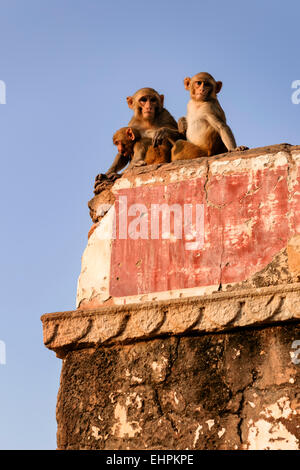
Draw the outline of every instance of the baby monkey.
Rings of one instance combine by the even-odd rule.
[[[119,172],[122,169],[129,163],[128,170],[135,166],[146,164],[147,165],[170,162],[171,155],[170,151],[171,147],[170,143],[166,143],[153,147],[151,138],[142,138],[140,131],[138,129],[131,127],[124,127],[116,131],[113,137],[113,142],[116,146],[120,157],[117,166],[114,166],[112,170],[108,169],[107,176],[111,173]],[[143,146],[143,151],[145,155],[144,161],[135,161],[134,154],[135,156],[135,147],[137,144],[139,147]]]

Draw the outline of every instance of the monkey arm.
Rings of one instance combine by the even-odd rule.
[[[165,140],[169,141],[173,146],[175,142],[180,139],[184,139],[185,137],[183,133],[176,129],[174,129],[166,127],[163,127],[155,131],[152,142],[153,147],[157,147],[159,145]]]
[[[209,123],[219,134],[228,151],[234,150],[236,147],[236,142],[233,134],[229,126],[221,119],[213,113],[208,112],[205,117]]]
[[[119,153],[118,153],[115,158],[113,163],[106,173],[106,175],[113,174],[111,173],[116,173],[121,170],[126,166],[129,161],[129,157],[125,157],[125,156]]]
[[[151,140],[148,138],[142,138],[141,140],[136,142],[134,146],[134,153],[130,163],[127,169],[128,170],[134,167],[135,166],[143,165],[147,150],[151,143]]]
[[[236,147],[236,142],[233,134],[229,126],[225,124],[224,123],[220,129],[220,135],[223,142],[229,151],[232,150],[234,150]]]
[[[179,133],[180,131],[182,135],[186,136],[187,126],[187,121],[186,117],[180,117],[178,121],[178,127]]]

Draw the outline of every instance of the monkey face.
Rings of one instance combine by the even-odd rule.
[[[190,91],[191,98],[196,101],[208,101],[212,99],[216,99],[216,94],[220,91],[222,86],[222,82],[216,82],[210,74],[206,73],[200,73],[191,78],[188,77],[184,80],[185,88]]]
[[[116,146],[118,150],[118,153],[126,157],[130,158],[133,154],[133,149],[135,141],[135,137],[133,132],[127,132],[132,129],[126,127],[119,130],[114,134],[113,138],[113,142]]]
[[[131,157],[133,153],[133,145],[131,141],[119,140],[115,140],[114,143],[115,146],[116,144],[118,151],[118,153],[126,157]]]
[[[143,118],[147,120],[153,120],[155,116],[157,108],[158,108],[158,102],[157,97],[156,97],[152,95],[142,95],[138,101],[141,111]]]
[[[202,80],[200,79],[192,83],[192,89],[194,98],[198,101],[206,101],[211,95],[214,88],[214,84],[210,81],[206,80]]]
[[[129,143],[121,140],[117,140],[113,143],[117,146],[118,152],[119,153],[124,156],[126,157],[130,157],[132,155],[133,151],[133,146]]]
[[[163,107],[164,96],[157,93],[154,89],[148,88],[143,88],[135,93],[132,97],[128,97],[127,102],[129,107],[134,110],[136,117],[140,117],[145,120],[150,122],[154,120]]]

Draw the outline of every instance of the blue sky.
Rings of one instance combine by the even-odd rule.
[[[165,95],[165,105],[175,118],[185,115],[188,95],[183,86],[183,78],[205,70],[224,83],[219,98],[238,144],[257,147],[286,142],[299,145],[300,106],[292,103],[292,81],[300,80],[299,57],[299,25],[300,5],[298,1],[258,1],[244,2],[231,0],[214,2],[165,0],[140,1],[64,0],[0,0],[0,79],[6,83],[6,105],[0,104],[1,210],[2,219],[1,242],[2,251],[0,277],[1,293],[0,338],[6,344],[6,365],[0,364],[0,449],[56,449],[55,410],[61,364],[61,360],[43,346],[40,316],[44,313],[74,309],[77,280],[80,272],[82,255],[91,223],[86,202],[93,197],[93,184],[96,174],[107,170],[115,154],[111,136],[118,128],[126,125],[131,116],[125,98],[143,86],[151,86]]]

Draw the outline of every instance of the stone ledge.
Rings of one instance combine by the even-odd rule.
[[[300,283],[274,286],[255,289],[246,289],[242,291],[221,292],[205,296],[154,302],[148,302],[118,306],[103,307],[93,310],[79,310],[46,314],[41,317],[43,325],[44,343],[46,347],[56,352],[58,357],[63,358],[69,350],[80,349],[87,347],[93,347],[103,344],[107,345],[132,342],[162,336],[181,335],[189,333],[202,333],[222,332],[238,328],[272,324],[282,322],[300,320]]]
[[[215,162],[226,160],[226,162],[231,162],[238,159],[242,160],[253,159],[260,156],[264,156],[270,154],[276,154],[282,152],[289,154],[293,152],[298,152],[300,149],[300,145],[294,145],[287,143],[278,144],[261,147],[251,148],[245,151],[236,151],[228,152],[209,157],[205,157],[188,160],[180,160],[168,163],[142,166],[133,168],[129,171],[125,171],[120,179],[117,179],[114,183],[112,190],[113,191],[123,186],[123,180],[130,180],[134,185],[136,177],[149,176],[149,175],[153,176],[153,171],[156,170],[156,176],[161,176],[165,177],[169,174],[177,170],[194,170],[205,165],[209,166]],[[148,182],[142,181],[144,185]],[[151,179],[151,184],[153,184],[153,180]]]

